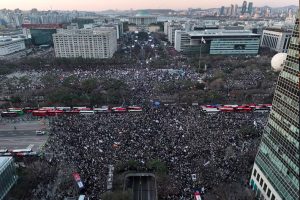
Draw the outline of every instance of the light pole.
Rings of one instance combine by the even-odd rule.
[[[200,50],[199,61],[199,65],[198,72],[200,70],[201,64],[201,59],[202,47],[202,43],[204,43],[205,45],[206,42],[204,38],[202,37],[200,41]]]
[[[200,51],[199,58],[199,62],[198,73],[200,71],[201,63],[201,55],[202,43],[202,39],[200,42]]]

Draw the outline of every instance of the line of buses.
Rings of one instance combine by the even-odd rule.
[[[24,149],[11,149],[13,150],[7,149],[0,149],[0,156],[15,156],[19,157],[26,156],[36,156],[38,155],[37,152],[31,150],[33,149],[29,148],[26,148]]]
[[[5,111],[1,112],[1,117],[15,117],[23,115],[26,113],[32,114],[32,116],[41,117],[53,116],[57,116],[65,114],[67,115],[72,114],[77,114],[86,115],[100,113],[108,113],[112,112],[114,113],[137,112],[142,112],[143,108],[139,106],[115,107],[103,106],[99,108],[79,107],[51,107],[31,108],[27,107],[23,108],[9,108]],[[272,108],[272,104],[252,104],[232,105],[228,105],[217,104],[213,105],[201,105],[202,110],[207,113],[230,112],[267,112]]]
[[[78,114],[85,115],[99,113],[107,113],[112,112],[116,113],[133,112],[140,112],[143,110],[142,107],[137,106],[117,107],[116,107],[103,106],[99,108],[79,107],[53,107],[31,108],[27,107],[23,108],[9,108],[5,111],[0,113],[2,117],[15,117],[24,115],[26,113],[32,114],[32,116],[41,117],[54,116],[58,116],[64,114],[68,115],[71,114]]]
[[[207,113],[211,113],[226,112],[241,112],[245,113],[254,112],[268,112],[272,108],[272,104],[257,104],[259,105],[253,104],[234,105],[225,105],[218,104],[214,105],[205,105],[201,106],[202,110]]]

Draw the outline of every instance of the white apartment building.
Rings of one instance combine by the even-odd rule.
[[[136,24],[137,26],[142,25],[149,25],[153,23],[157,23],[157,18],[158,17],[149,15],[143,14],[137,14],[136,16],[130,17],[129,18],[129,24]]]
[[[167,36],[168,34],[168,29],[170,25],[170,22],[166,21],[168,22],[164,22],[164,32]]]
[[[177,30],[175,32],[174,46],[175,50],[179,52],[184,51],[184,49],[190,45],[190,39],[189,35],[187,31]]]
[[[13,38],[6,36],[0,36],[0,56],[4,56],[20,51],[25,49],[25,43],[23,38]]]
[[[110,27],[100,27],[102,28],[88,29],[80,29],[74,30],[58,29],[58,32],[55,34],[53,34],[53,40],[55,52],[56,57],[75,58],[73,57],[94,58],[111,58],[117,49],[117,34],[115,29]]]
[[[177,30],[181,30],[182,28],[183,27],[179,24],[175,24],[168,27],[168,41],[172,44],[174,44],[175,36],[175,31]]]
[[[286,53],[288,48],[289,41],[292,35],[292,32],[284,31],[280,29],[276,30],[276,29],[272,30],[263,30],[263,33],[261,38],[261,42],[260,46],[263,47],[267,47],[273,50],[278,52],[282,52]]]

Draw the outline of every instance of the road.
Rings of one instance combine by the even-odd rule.
[[[151,176],[130,176],[132,177],[128,177],[127,188],[128,189],[133,191],[133,200],[156,200],[156,195],[155,178]]]
[[[10,123],[0,124],[0,149],[22,149],[28,147],[29,145],[33,145],[32,150],[34,151],[38,151],[41,146],[47,141],[48,135],[36,135],[35,131],[45,127],[44,125],[39,122],[41,121],[29,121],[31,122]]]

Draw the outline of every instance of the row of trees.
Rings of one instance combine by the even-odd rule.
[[[25,57],[17,61],[8,61],[0,60],[0,75],[9,74],[17,70],[28,70],[32,69],[39,70],[48,70],[56,68],[67,70],[72,70],[76,68],[87,70],[95,69],[99,68],[104,69],[108,69],[112,67],[121,67],[125,65],[129,65],[133,63],[133,60],[129,57],[119,55],[121,54],[116,53],[112,59],[104,59],[82,58],[83,57],[75,58],[52,58],[48,59],[38,58],[29,58]]]
[[[123,82],[119,80],[113,79],[104,79],[100,80],[93,78],[82,81],[79,81],[77,77],[71,76],[63,81],[60,87],[51,87],[48,91],[44,91],[45,99],[48,104],[55,105],[70,105],[68,106],[76,105],[88,105],[92,106],[112,104],[121,104],[128,101],[131,92],[128,87],[128,85]],[[44,85],[52,84],[48,82]]]

